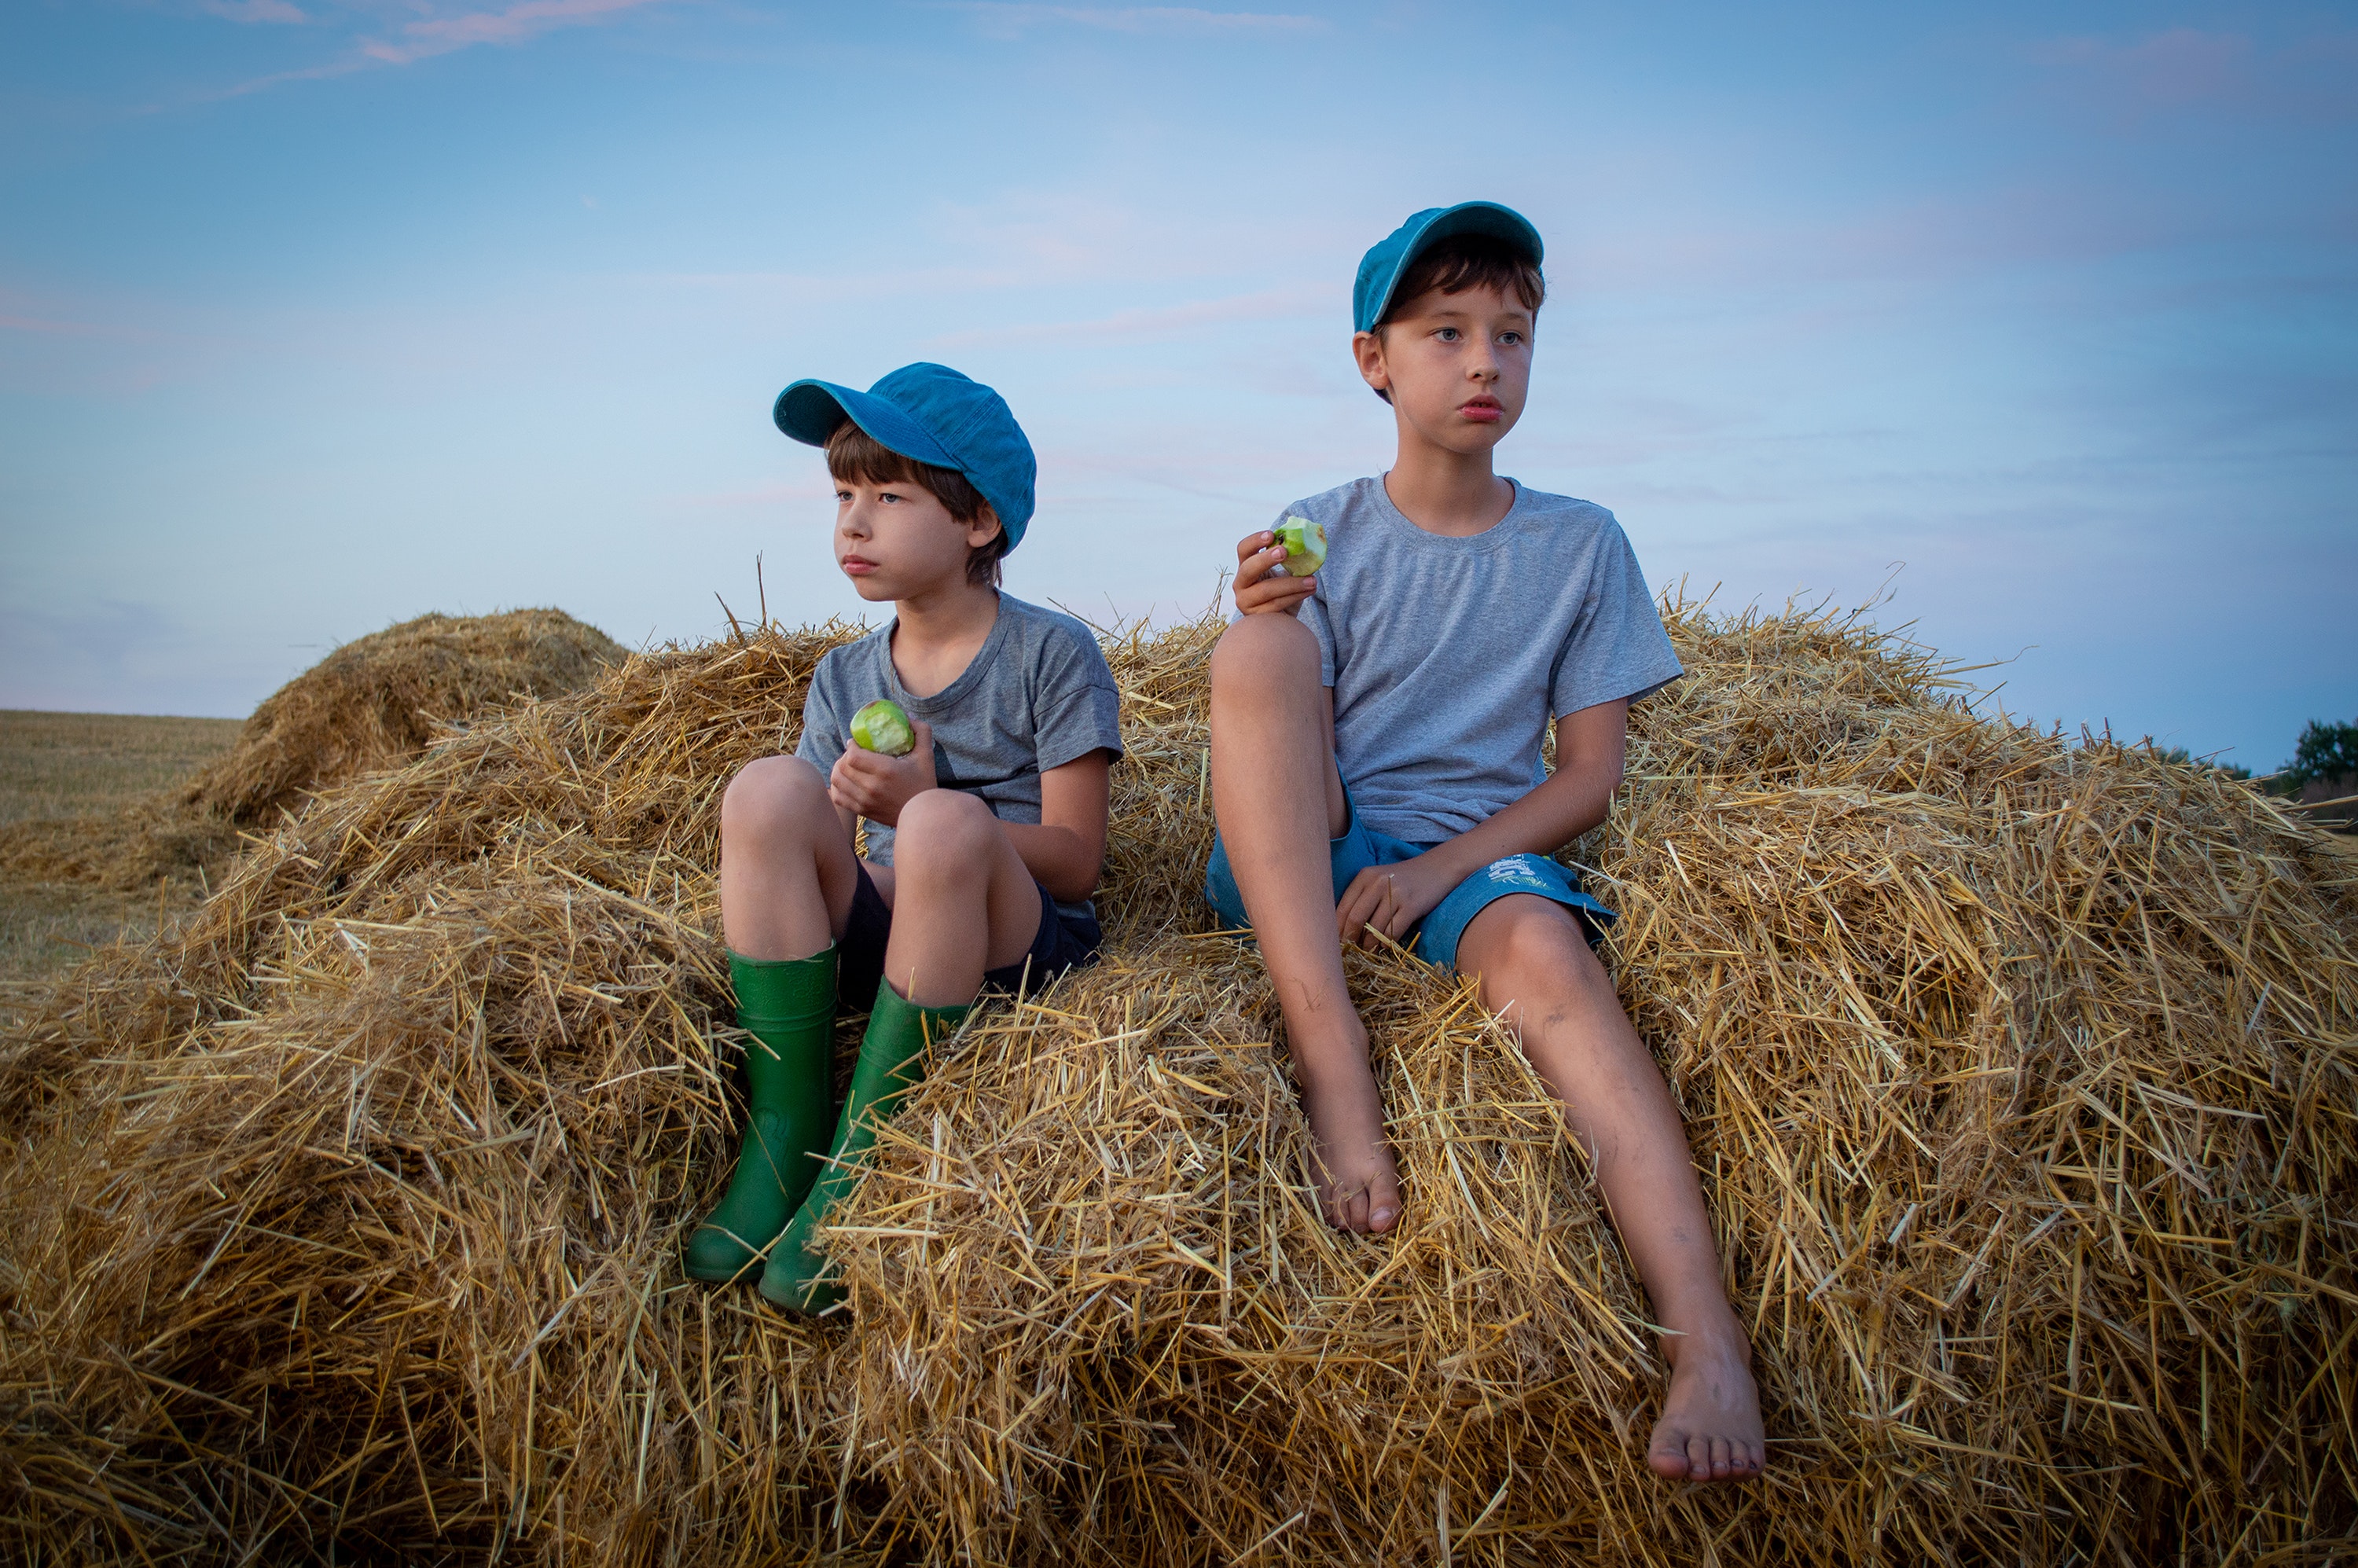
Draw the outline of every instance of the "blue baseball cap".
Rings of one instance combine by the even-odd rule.
[[[775,402],[773,419],[783,432],[797,441],[822,448],[847,417],[886,449],[919,462],[959,472],[982,494],[1003,526],[1011,551],[1020,542],[1034,509],[1035,459],[1032,447],[1004,400],[992,389],[943,365],[919,362],[889,373],[865,393],[816,379],[801,379],[784,388]]]
[[[1401,279],[1415,259],[1436,242],[1457,235],[1475,234],[1499,240],[1523,254],[1535,267],[1541,264],[1544,251],[1538,231],[1518,212],[1498,203],[1473,200],[1444,209],[1428,209],[1413,214],[1398,229],[1366,253],[1358,268],[1354,289],[1354,332],[1373,331],[1389,306]]]

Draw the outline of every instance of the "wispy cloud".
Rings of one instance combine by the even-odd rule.
[[[1327,287],[1296,287],[1170,307],[1131,308],[1087,320],[1025,324],[958,331],[935,339],[932,347],[957,348],[1014,342],[1040,343],[1068,342],[1110,343],[1167,341],[1208,327],[1237,322],[1295,318],[1339,307],[1340,290]]]
[[[2035,49],[2033,58],[2040,64],[2081,68],[2100,73],[2150,107],[2171,107],[2240,94],[2248,88],[2253,50],[2250,39],[2241,35],[2209,33],[2180,27],[2129,44],[2081,36],[2052,40]]]
[[[241,97],[293,81],[323,80],[376,69],[405,66],[480,45],[516,45],[564,28],[604,23],[626,13],[675,3],[671,0],[523,0],[503,8],[459,7],[438,5],[435,0],[418,0],[400,7],[401,24],[391,33],[364,32],[353,39],[350,52],[329,61],[253,79],[209,96],[215,99]],[[313,19],[285,0],[203,0],[209,11],[239,22],[306,22]]]
[[[311,19],[304,12],[286,0],[202,0],[202,8],[211,15],[242,24],[265,24],[301,25]]]
[[[398,40],[372,39],[362,43],[362,52],[371,59],[389,64],[404,64],[481,44],[515,44],[557,29],[600,22],[622,13],[668,2],[665,0],[525,0],[502,10],[480,10],[447,16],[431,16],[406,24]]]
[[[2207,109],[2346,120],[2358,105],[2358,37],[2348,33],[2314,36],[2289,47],[2263,50],[2248,36],[2180,27],[2129,41],[2084,36],[2050,38],[2029,50],[2033,63],[2055,70],[2082,101],[2132,119]]]
[[[1000,3],[996,0],[959,0],[949,7],[971,15],[986,36],[1012,39],[1030,28],[1058,25],[1138,35],[1154,34],[1238,35],[1322,31],[1328,26],[1322,18],[1302,15],[1217,11],[1190,6],[1097,7]]]

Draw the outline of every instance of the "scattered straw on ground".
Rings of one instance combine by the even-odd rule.
[[[1355,957],[1412,1201],[1394,1238],[1346,1239],[1317,1223],[1267,989],[1248,952],[1202,930],[1204,659],[1214,621],[1112,646],[1132,751],[1118,779],[1107,961],[1025,1002],[981,1011],[895,1124],[838,1231],[854,1323],[798,1324],[681,1276],[676,1250],[730,1151],[713,868],[716,794],[738,763],[792,742],[800,688],[838,628],[635,658],[589,694],[531,707],[324,800],[268,841],[182,931],[81,969],[0,1057],[1,1494],[18,1552],[54,1562],[386,1559],[408,1549],[463,1561],[749,1563],[806,1557],[1019,1563],[2296,1562],[2349,1549],[2358,1311],[2351,1216],[2358,876],[2277,806],[2214,773],[1975,719],[1919,649],[1809,614],[1714,622],[1684,609],[1671,629],[1694,676],[1639,708],[1629,789],[1611,823],[1572,849],[1625,914],[1611,947],[1624,993],[1683,1102],[1740,1309],[1755,1326],[1774,1454],[1769,1479],[1745,1492],[1663,1487],[1639,1467],[1660,1381],[1643,1303],[1539,1087],[1469,994],[1401,959]]]

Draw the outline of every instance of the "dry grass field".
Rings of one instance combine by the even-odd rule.
[[[161,806],[196,770],[227,752],[240,733],[241,720],[0,710],[0,827],[104,820],[152,798]],[[0,983],[16,986],[53,975],[119,935],[152,932],[160,918],[194,907],[194,890],[132,892],[82,883],[24,880],[0,871]]]

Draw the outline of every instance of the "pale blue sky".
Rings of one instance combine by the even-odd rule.
[[[1416,208],[1480,196],[1517,205],[1548,237],[1551,286],[1530,413],[1501,449],[1501,471],[1614,508],[1654,584],[1719,585],[1719,603],[1870,596],[1904,562],[1882,614],[1967,662],[2011,658],[2000,702],[2025,717],[2102,723],[2266,769],[2287,757],[2305,719],[2358,717],[2349,632],[2358,546],[2358,6],[1301,5],[1279,13],[981,4],[799,7],[700,0],[16,0],[0,10],[0,706],[239,714],[330,645],[416,613],[556,603],[629,643],[712,634],[720,595],[750,612],[760,551],[773,613],[795,621],[860,610],[827,558],[824,468],[767,424],[776,389],[806,373],[863,384],[909,359],[946,361],[1004,391],[1042,454],[1041,508],[1009,586],[1099,616],[1200,607],[1238,537],[1293,499],[1386,464],[1390,419],[1349,368],[1347,286],[1360,252]]]

